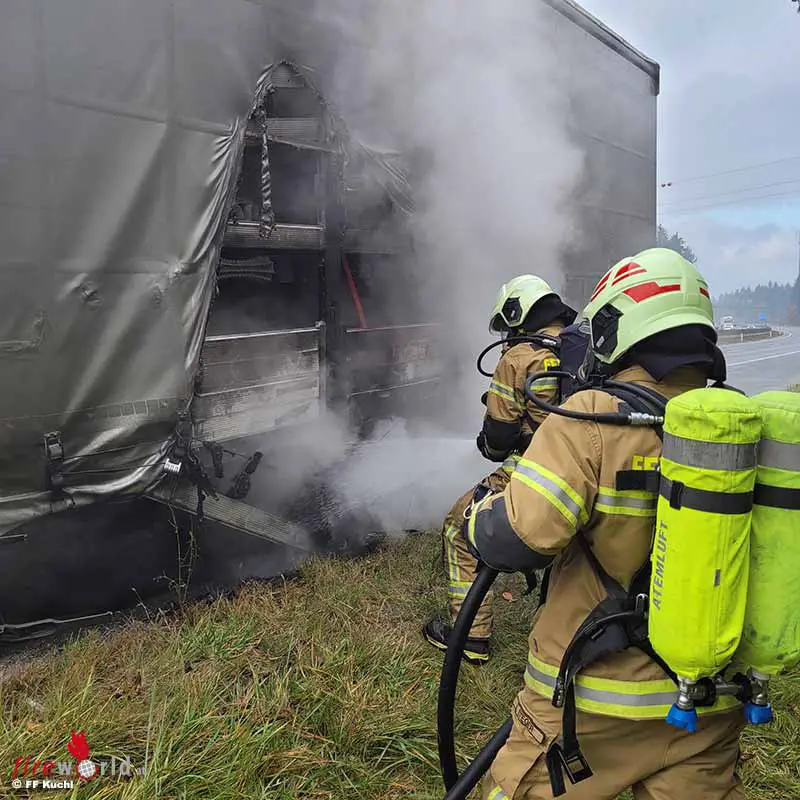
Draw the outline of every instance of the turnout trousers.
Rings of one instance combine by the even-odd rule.
[[[632,788],[635,800],[690,800],[744,800],[745,794],[736,772],[739,756],[739,735],[745,725],[741,708],[700,716],[697,733],[690,733],[674,728],[661,719],[641,721],[576,711],[581,748],[594,774],[576,785],[567,784],[566,800],[614,800],[626,789]],[[482,800],[553,800],[545,757],[549,743],[559,736],[562,711],[553,707],[549,699],[525,688],[517,697],[512,708],[513,730],[484,780]]]
[[[476,577],[477,569],[477,560],[469,551],[463,529],[465,520],[464,513],[471,503],[477,486],[483,485],[495,492],[503,492],[520,457],[512,455],[497,469],[459,498],[445,518],[442,529],[443,547],[443,558],[448,581],[448,599],[450,622],[454,624],[463,602]],[[493,619],[493,594],[490,590],[477,614],[469,635],[474,638],[490,638]]]

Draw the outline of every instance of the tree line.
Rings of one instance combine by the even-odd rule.
[[[800,275],[794,283],[777,283],[773,281],[753,287],[743,287],[731,292],[723,293],[713,298],[716,316],[718,320],[725,316],[732,316],[737,323],[750,324],[759,322],[763,315],[768,323],[779,324],[800,325]],[[657,245],[675,250],[692,263],[698,261],[695,253],[685,240],[677,233],[671,233],[659,224],[657,231]]]

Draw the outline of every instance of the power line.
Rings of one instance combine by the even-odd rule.
[[[800,161],[800,155],[797,155],[752,165],[722,171],[703,175],[684,178],[668,182],[662,182],[662,186],[667,183],[671,185],[679,183],[685,183],[703,180],[710,178],[743,172],[768,166],[771,166],[796,161]]]
[[[662,212],[662,216],[681,216],[709,209],[715,209],[724,206],[746,204],[755,201],[761,201],[770,199],[795,197],[800,198],[800,190],[796,190],[791,192],[778,193],[774,193],[727,201],[718,202],[685,209],[667,210]]]
[[[746,187],[742,187],[739,189],[733,189],[727,192],[708,195],[700,195],[663,202],[660,207],[679,205],[721,197],[737,196],[745,192],[752,191],[797,183],[800,183],[800,178],[793,179]]]

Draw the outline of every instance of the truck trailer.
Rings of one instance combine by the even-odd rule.
[[[305,553],[343,548],[353,528],[371,525],[368,501],[356,510],[331,491],[325,476],[339,462],[289,475],[288,456],[305,447],[311,463],[331,429],[314,427],[335,416],[353,448],[388,418],[418,423],[438,408],[459,365],[447,343],[445,316],[434,318],[417,297],[429,277],[414,242],[414,167],[407,154],[359,141],[326,93],[325,74],[301,62],[270,26],[271,4],[244,0],[11,0],[0,7],[0,403],[0,641],[13,644],[144,605],[274,575],[292,568]],[[657,65],[571,0],[539,1],[548,31],[563,62],[569,93],[570,133],[585,155],[583,183],[571,203],[584,236],[564,257],[563,297],[579,308],[608,265],[655,243]]]

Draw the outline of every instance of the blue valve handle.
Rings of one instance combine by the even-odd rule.
[[[744,706],[744,712],[745,718],[748,724],[756,725],[767,724],[772,722],[774,718],[774,714],[770,705],[756,705],[752,703],[746,703]]]
[[[675,727],[693,733],[697,731],[698,716],[695,709],[685,710],[678,707],[677,704],[673,704],[666,717],[666,722]]]

